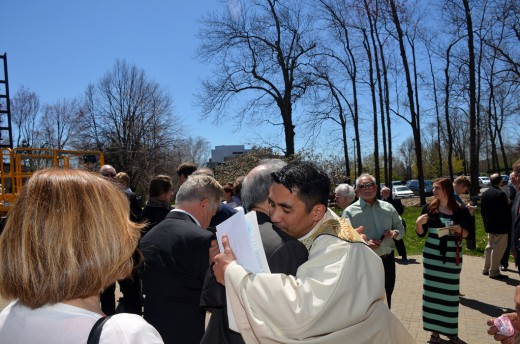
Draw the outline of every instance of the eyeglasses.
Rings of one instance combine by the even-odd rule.
[[[375,183],[373,182],[368,182],[370,183],[360,184],[359,183],[359,188],[361,189],[374,187],[375,185]]]
[[[116,174],[114,173],[109,173],[107,174],[102,174],[103,176],[108,177],[112,177],[112,178],[116,176]]]

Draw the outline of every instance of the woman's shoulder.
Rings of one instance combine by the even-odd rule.
[[[103,328],[100,343],[103,344],[115,343],[128,344],[151,343],[163,343],[163,340],[157,330],[140,316],[135,314],[121,313],[112,316],[105,324]]]

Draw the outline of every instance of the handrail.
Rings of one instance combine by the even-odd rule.
[[[77,168],[97,172],[100,167],[104,165],[104,157],[103,153],[99,151],[79,150],[60,150],[48,148],[41,148],[19,147],[14,149],[6,148],[1,148],[0,171],[0,215],[4,215],[8,212],[22,188],[24,183],[31,177],[34,172],[40,169],[53,167],[68,168]]]

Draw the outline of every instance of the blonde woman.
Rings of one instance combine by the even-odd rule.
[[[125,195],[109,181],[85,171],[65,169],[49,169],[36,172],[24,186],[8,218],[5,229],[0,239],[0,294],[4,299],[14,299],[0,314],[0,343],[85,343],[94,324],[104,315],[101,309],[99,296],[102,289],[118,280],[129,276],[134,268],[132,256],[137,246],[142,226],[131,222],[128,217],[129,205]],[[101,334],[100,343],[163,343],[159,333],[139,316],[132,314],[117,314],[106,321]]]

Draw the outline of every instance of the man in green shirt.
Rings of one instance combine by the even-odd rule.
[[[400,240],[403,238],[405,231],[399,215],[395,209],[390,203],[376,199],[378,189],[374,177],[368,174],[363,174],[356,179],[356,190],[358,194],[359,200],[347,207],[343,213],[343,217],[348,218],[354,228],[361,226],[365,227],[363,232],[367,237],[367,241],[368,245],[377,255],[381,257],[384,268],[385,276],[385,288],[387,299],[388,307],[391,308],[391,297],[395,284],[395,265],[394,252],[395,244],[393,239]]]

